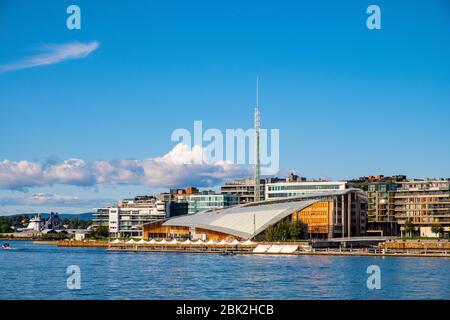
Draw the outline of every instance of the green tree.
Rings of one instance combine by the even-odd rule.
[[[404,226],[404,230],[409,236],[410,237],[412,236],[412,232],[415,231],[415,227],[413,223],[408,219],[407,221],[406,219]]]
[[[97,239],[104,239],[109,237],[109,228],[106,226],[98,226],[98,227],[92,230],[90,236],[90,238]]]
[[[444,228],[440,225],[438,224],[434,224],[433,226],[432,224],[431,231],[437,235],[437,237],[444,232]]]
[[[284,219],[275,225],[270,227],[266,229],[265,233],[265,237],[267,241],[289,241],[302,240],[304,237],[304,232],[305,226],[301,222],[297,221],[292,221],[289,219]]]
[[[40,236],[41,239],[46,240],[59,240],[68,239],[69,237],[68,233],[64,231],[56,233],[51,233],[45,234]]]

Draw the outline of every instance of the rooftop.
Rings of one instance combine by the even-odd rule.
[[[296,211],[301,210],[320,200],[306,200],[304,201],[286,202],[255,206],[240,206],[219,210],[198,213],[191,215],[187,215],[167,220],[162,226],[179,226],[200,228],[229,234],[240,238],[249,239],[260,233],[270,226],[276,223]]]
[[[323,197],[341,196],[353,192],[357,192],[363,196],[362,190],[356,189],[346,189],[299,196],[289,198],[256,202],[236,206],[224,209],[211,210],[190,215],[185,215],[167,220],[162,225],[167,226],[192,227],[230,234],[245,239],[250,239],[262,232],[270,226],[289,216],[295,211],[299,211],[317,202],[322,201]]]

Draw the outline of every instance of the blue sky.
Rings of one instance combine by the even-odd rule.
[[[120,161],[162,158],[176,147],[169,137],[175,128],[192,129],[194,120],[202,120],[205,128],[248,128],[252,126],[256,75],[260,76],[262,127],[280,129],[280,165],[283,172],[293,170],[309,178],[345,179],[374,174],[405,174],[411,177],[449,177],[450,61],[450,5],[446,0],[422,1],[233,1],[43,1],[36,2],[0,0],[0,66],[10,66],[40,54],[44,50],[71,50],[67,44],[91,45],[92,50],[84,56],[44,65],[0,73],[0,190],[0,214],[24,211],[57,210],[67,212],[79,212],[120,198],[163,191],[171,184],[196,184],[213,187],[225,177],[244,174],[238,170],[216,172],[211,167],[192,172],[183,172],[183,178],[147,177],[141,180],[142,164]],[[373,31],[366,29],[366,9],[372,3],[381,7],[382,29]],[[66,25],[66,7],[75,3],[81,8],[82,30],[67,30]],[[92,178],[90,171],[99,162],[103,167],[113,163],[113,177]],[[61,166],[81,169],[69,177],[59,177]],[[47,177],[28,174],[33,169],[46,171]],[[79,159],[84,163],[64,163],[67,159]],[[171,155],[176,158],[187,154],[179,150]],[[58,171],[49,178],[49,167]],[[165,175],[177,174],[171,169]],[[202,180],[205,174],[212,179]]]

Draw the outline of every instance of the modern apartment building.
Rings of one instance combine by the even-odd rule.
[[[351,188],[347,181],[330,181],[316,180],[308,181],[304,178],[291,174],[285,179],[276,179],[267,180],[265,186],[265,197],[266,201],[289,199],[316,199],[318,198],[322,200],[293,215],[293,220],[298,220],[307,225],[309,237],[314,238],[326,238],[362,236],[366,235],[367,227],[367,198],[364,192],[358,188]]]
[[[357,188],[364,191],[368,199],[367,228],[369,234],[374,234],[394,236],[399,234],[399,228],[395,216],[395,195],[397,190],[400,186],[400,182],[406,180],[406,176],[400,175],[390,177],[386,177],[382,175],[370,176],[348,181],[347,186],[349,188]]]
[[[162,201],[168,204],[170,217],[180,216],[188,214],[189,201],[189,197],[192,195],[201,194],[197,187],[189,187],[185,189],[170,189],[170,192],[161,193],[156,196],[158,200]]]
[[[245,179],[238,179],[228,182],[221,186],[221,194],[226,195],[237,195],[239,198],[239,204],[243,204],[250,203],[255,201],[255,180],[251,178]],[[260,201],[264,200],[265,188],[265,180],[260,178]]]
[[[308,237],[315,239],[321,239],[340,238],[366,236],[367,212],[367,199],[363,191],[356,189],[342,189],[340,190],[308,193],[292,199],[291,202],[297,199],[308,200],[317,200],[319,201],[302,210],[293,214],[292,218],[301,222],[307,225]],[[277,201],[289,201],[289,198],[284,198]]]
[[[205,191],[200,194],[196,194],[188,196],[188,214],[193,214],[205,211],[212,209],[220,209],[236,205],[238,204],[239,196],[235,195],[217,194],[210,191]]]
[[[185,189],[171,189],[170,192],[170,197],[171,201],[179,203],[188,202],[188,200],[191,195],[195,195],[200,194],[200,192],[198,188],[194,187],[189,187]]]
[[[450,228],[450,179],[428,179],[416,180],[411,180],[400,182],[400,186],[395,193],[395,200],[394,204],[395,218],[401,226],[402,233],[405,233],[405,222],[410,221],[415,227],[415,233],[424,236],[435,236],[431,231],[432,226],[436,225],[444,227],[445,232],[449,232]]]
[[[296,197],[309,194],[320,192],[328,192],[340,190],[345,190],[347,186],[347,181],[304,181],[306,180],[298,181],[290,181],[287,179],[283,182],[267,182],[265,185],[265,199],[269,200],[287,198],[292,197]]]
[[[93,226],[108,226],[111,237],[141,237],[143,224],[166,218],[170,216],[170,212],[169,203],[161,201],[152,196],[140,196],[133,199],[126,199],[119,202],[117,206],[106,207],[98,209],[93,218]]]

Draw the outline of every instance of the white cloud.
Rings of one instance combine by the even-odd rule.
[[[83,58],[88,56],[92,52],[99,48],[100,44],[96,41],[85,43],[73,42],[62,44],[53,44],[47,45],[42,48],[43,52],[16,62],[0,65],[0,73],[3,73],[20,69],[42,66],[60,63],[66,60]]]
[[[250,168],[236,165],[232,163],[224,161],[213,163],[205,161],[196,162],[195,159],[205,159],[203,149],[197,145],[192,148],[182,144],[178,144],[168,153],[161,157],[142,160],[97,161],[89,162],[79,159],[71,159],[46,165],[27,161],[16,162],[8,160],[0,161],[0,189],[25,190],[32,187],[39,187],[57,184],[80,186],[95,186],[99,184],[114,185],[146,185],[156,187],[173,187],[196,186],[201,187],[214,186],[228,179],[244,177],[252,174]]]
[[[33,163],[28,161],[24,161],[14,162],[9,160],[5,160],[2,162],[0,162],[0,187],[10,189],[21,189],[38,185],[42,183],[43,179],[43,168],[41,164]]]
[[[72,207],[85,207],[90,208],[100,206],[109,203],[114,202],[110,199],[81,199],[75,196],[71,196],[55,194],[37,193],[30,196],[24,197],[6,197],[0,198],[0,206],[35,206],[39,207],[44,206]]]
[[[84,161],[80,159],[70,159],[64,161],[62,163],[51,166],[44,172],[44,178],[51,184],[56,183],[60,184],[79,185],[81,186],[88,185],[95,183],[95,177],[91,171],[89,165]]]

